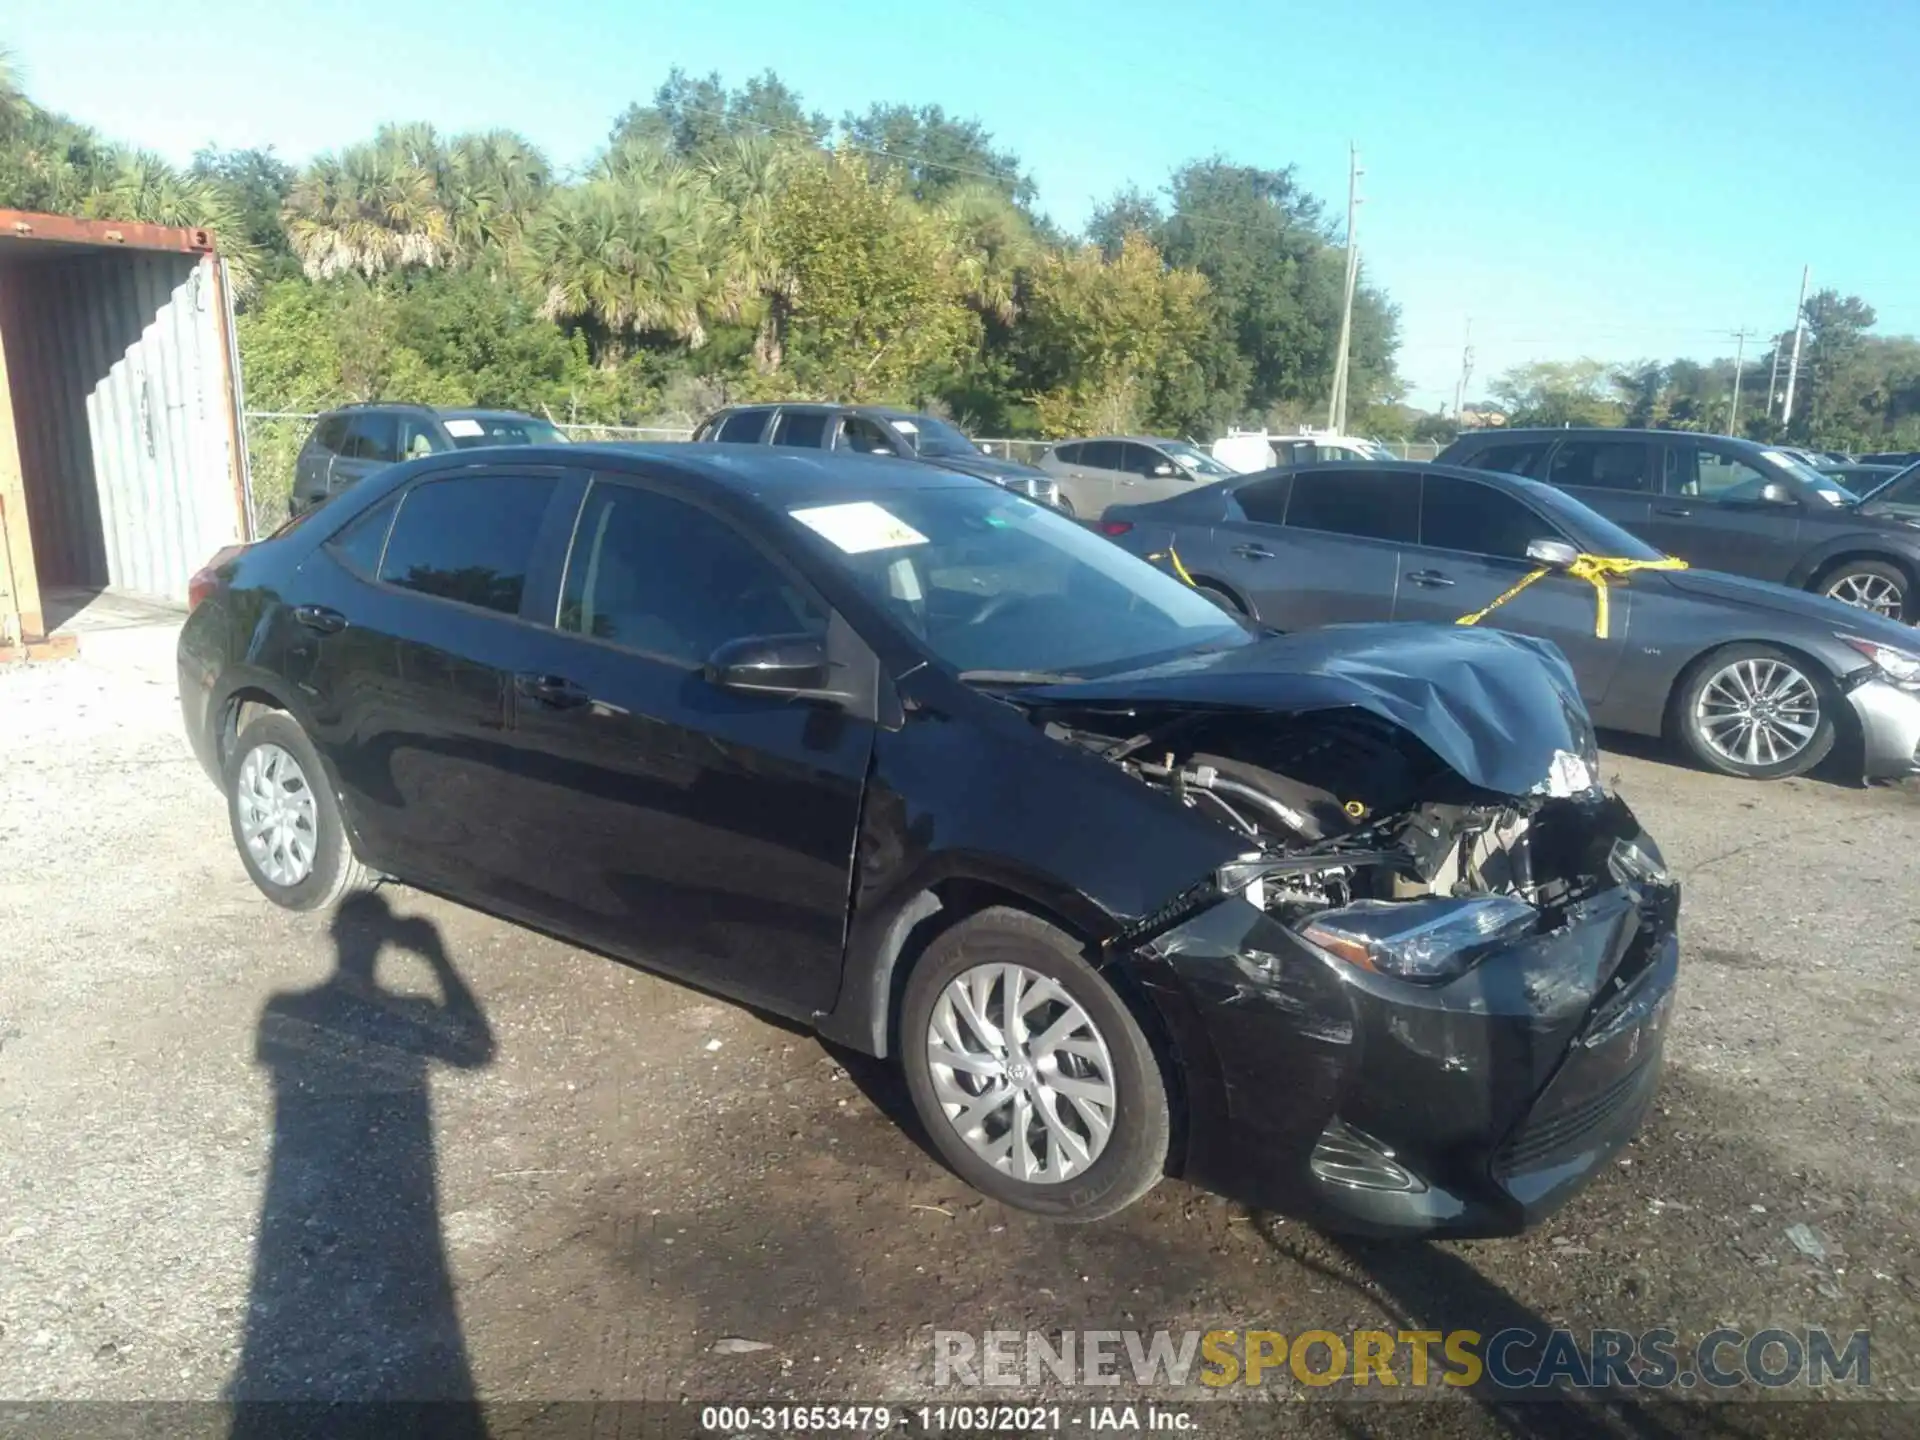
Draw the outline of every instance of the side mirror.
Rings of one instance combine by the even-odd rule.
[[[1154,478],[1172,478],[1177,472],[1176,467],[1169,463],[1163,461],[1154,465],[1150,473]]]
[[[1529,542],[1526,548],[1526,558],[1538,565],[1557,570],[1567,569],[1575,563],[1579,553],[1573,545],[1563,541],[1548,539],[1537,539]]]
[[[736,693],[829,698],[830,668],[824,641],[810,635],[751,636],[727,642],[715,650],[703,668],[704,678],[715,687]]]
[[[1777,481],[1768,481],[1761,488],[1758,498],[1762,503],[1776,505],[1798,505],[1797,498],[1787,485]]]

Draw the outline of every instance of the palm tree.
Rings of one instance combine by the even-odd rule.
[[[454,249],[464,260],[472,261],[487,252],[511,250],[551,186],[551,169],[545,156],[526,139],[513,131],[502,129],[456,136],[448,148],[446,174],[443,180],[442,205],[450,217]]]
[[[957,253],[957,269],[968,303],[979,313],[1008,325],[1018,316],[1020,277],[1044,251],[1029,221],[1000,187],[984,183],[972,183],[951,190],[933,207],[952,235]]]
[[[793,146],[754,132],[734,137],[706,160],[702,167],[714,194],[726,208],[726,238],[720,259],[716,301],[728,319],[738,319],[752,302],[761,302],[754,349],[755,366],[763,373],[775,372],[783,362],[786,321],[795,297],[793,276],[781,263],[774,236],[778,202],[787,180],[804,155]]]
[[[603,364],[618,363],[630,338],[648,332],[667,334],[696,348],[705,342],[703,315],[711,296],[712,272],[706,260],[713,248],[715,227],[710,200],[688,184],[659,189],[604,179],[556,192],[532,219],[523,241],[523,266],[542,294],[541,313],[551,320],[583,322]]]
[[[0,139],[11,138],[30,118],[33,108],[25,93],[20,66],[12,51],[4,46],[0,46]]]
[[[295,183],[283,211],[289,242],[309,278],[320,279],[355,272],[371,277],[408,265],[435,266],[453,256],[452,229],[438,190],[437,174],[421,163],[423,156],[398,132],[384,127],[373,143],[349,146],[337,155],[323,155],[312,162]]]
[[[86,218],[135,221],[177,228],[212,230],[228,265],[236,290],[243,295],[252,289],[260,259],[234,195],[218,182],[178,170],[153,153],[116,147],[101,147],[78,165],[71,165],[63,183],[68,210]]]

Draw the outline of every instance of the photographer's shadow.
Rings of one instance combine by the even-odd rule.
[[[272,996],[259,1022],[256,1060],[271,1073],[274,1090],[274,1132],[241,1357],[229,1386],[237,1434],[285,1433],[292,1408],[373,1402],[440,1402],[436,1431],[480,1433],[472,1378],[441,1233],[429,1073],[435,1062],[464,1069],[483,1067],[494,1057],[494,1039],[476,1000],[448,959],[436,927],[428,919],[396,916],[381,895],[369,892],[346,900],[331,923],[338,965],[322,985]],[[425,963],[439,998],[384,990],[375,971],[383,960],[390,983],[410,955]]]

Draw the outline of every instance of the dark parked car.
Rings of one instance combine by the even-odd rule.
[[[1343,622],[1399,620],[1451,623],[1481,610],[1538,568],[1549,572],[1486,614],[1483,623],[1551,640],[1566,654],[1595,722],[1606,728],[1677,738],[1704,763],[1725,773],[1766,780],[1801,773],[1819,763],[1844,732],[1859,747],[1862,772],[1872,778],[1912,774],[1920,742],[1920,637],[1906,626],[1820,596],[1706,570],[1640,571],[1608,583],[1606,633],[1599,634],[1595,584],[1567,572],[1580,554],[1656,563],[1664,557],[1564,492],[1517,476],[1430,464],[1309,467],[1246,477],[1151,506],[1111,508],[1101,528],[1137,555],[1175,553],[1192,579],[1225,605],[1287,631]]]
[[[1035,467],[987,454],[958,428],[936,417],[885,407],[797,403],[730,407],[715,413],[694,431],[693,441],[732,444],[762,444],[784,449],[817,450],[914,460],[984,480],[1072,514],[1054,479]]]
[[[1813,467],[1863,501],[1895,475],[1900,474],[1903,467],[1855,462],[1842,463],[1827,461]]]
[[[565,436],[549,421],[518,412],[381,403],[346,406],[320,415],[297,457],[290,507],[295,515],[345,490],[387,465],[430,455],[489,446],[565,443]]]
[[[1439,455],[1439,462],[1528,476],[1562,489],[1656,548],[1700,566],[1814,591],[1897,619],[1920,620],[1920,526],[1863,511],[1850,491],[1783,451],[1735,438],[1678,432],[1603,430],[1519,430],[1462,435]]]
[[[1376,1233],[1509,1233],[1555,1207],[1636,1130],[1655,1085],[1675,968],[1678,890],[1625,805],[1600,790],[1592,731],[1563,660],[1546,644],[1490,631],[1395,625],[1274,638],[1056,512],[925,465],[725,446],[575,447],[435,458],[396,468],[200,572],[178,652],[184,723],[201,762],[226,792],[238,855],[259,889],[293,909],[326,905],[371,869],[433,888],[792,1017],[845,1045],[898,1060],[932,1141],[963,1178],[1005,1202],[1068,1220],[1111,1214],[1172,1170],[1216,1189]]]
[[[1900,452],[1877,452],[1864,454],[1853,457],[1858,462],[1876,464],[1890,464],[1905,467],[1920,462],[1920,451],[1909,451]]]

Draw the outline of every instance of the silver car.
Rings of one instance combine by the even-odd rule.
[[[1113,504],[1141,504],[1181,495],[1200,485],[1234,477],[1235,472],[1189,442],[1146,436],[1127,436],[1069,440],[1056,443],[1037,463],[1055,477],[1074,514],[1093,519]]]

